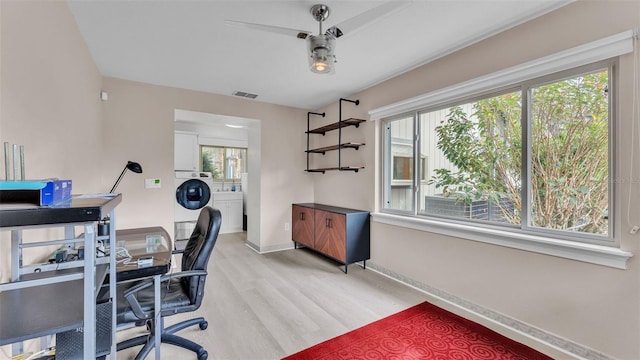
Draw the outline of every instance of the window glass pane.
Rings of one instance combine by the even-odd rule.
[[[414,147],[413,142],[414,135],[413,117],[409,117],[388,122],[386,126],[385,161],[391,173],[390,178],[385,179],[385,191],[386,195],[385,208],[390,209],[406,211],[412,211],[413,209],[413,151]]]
[[[246,172],[247,149],[243,148],[231,148],[215,146],[201,146],[201,159],[202,163],[201,170],[207,172],[211,172],[213,176],[213,179],[224,180],[240,180],[242,172]]]
[[[412,180],[412,168],[413,166],[412,161],[412,157],[400,156],[393,156],[393,180]]]
[[[246,167],[245,163],[246,155],[246,149],[234,148],[226,148],[225,170],[226,178],[229,179],[240,179],[242,172],[246,172]]]
[[[218,147],[205,146],[201,146],[201,156],[202,164],[201,168],[203,172],[211,172],[213,179],[224,179],[224,171],[223,167],[224,161],[224,148]]]
[[[449,108],[420,114],[420,145],[423,167],[426,173],[425,180],[420,182],[419,193],[420,205],[419,212],[422,214],[514,224],[520,224],[521,158],[521,92],[513,92]]]
[[[609,75],[607,70],[533,88],[531,92],[531,140],[530,149],[531,155],[530,194],[531,198],[530,225],[535,227],[606,235],[609,231],[608,209],[609,203],[609,93],[608,89]]]

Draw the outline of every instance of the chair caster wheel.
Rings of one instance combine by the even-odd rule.
[[[208,354],[206,350],[204,350],[200,353],[198,353],[198,360],[207,360],[208,358]]]
[[[207,329],[208,325],[208,322],[206,321],[204,321],[199,323],[199,327],[202,331],[203,330]]]

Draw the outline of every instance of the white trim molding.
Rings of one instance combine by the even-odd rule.
[[[523,81],[607,59],[633,52],[634,30],[629,30],[624,32],[582,45],[535,60],[518,65],[484,76],[392,104],[378,108],[369,111],[370,120],[377,120],[420,109],[439,105],[486,91],[509,86]]]
[[[467,224],[455,223],[384,213],[372,213],[373,222],[424,231],[517,249],[590,263],[621,269],[627,269],[627,262],[634,254],[614,247],[571,241],[499,229],[482,227]]]

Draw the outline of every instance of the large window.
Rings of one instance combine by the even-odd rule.
[[[448,105],[424,109],[398,117],[385,120],[383,134],[384,167],[383,208],[387,211],[419,217],[436,217],[444,220],[469,222],[480,226],[503,227],[533,233],[546,233],[587,242],[609,242],[612,237],[611,225],[612,191],[610,179],[612,164],[610,145],[611,134],[612,62],[603,62],[513,85],[508,89],[461,100],[451,99]]]
[[[247,149],[243,148],[212,146],[202,145],[200,148],[201,170],[205,172],[211,172],[214,180],[237,180],[241,178],[241,174],[246,171]]]

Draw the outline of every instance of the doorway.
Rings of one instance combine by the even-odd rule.
[[[188,141],[184,141],[185,136],[180,136],[180,141],[176,141],[174,170],[184,170],[175,168],[180,163],[182,167],[191,167],[185,170],[198,173],[202,171],[200,147],[246,148],[246,172],[238,179],[232,179],[232,183],[223,177],[213,181],[212,192],[212,204],[218,194],[222,198],[232,189],[242,193],[242,214],[241,221],[246,220],[242,228],[246,230],[246,237],[248,245],[259,248],[260,240],[260,186],[261,160],[260,156],[261,120],[176,109],[175,113],[174,132],[178,135],[187,135]],[[189,233],[188,229],[184,228],[185,224],[176,222],[176,231]],[[210,176],[208,171],[204,176]],[[182,165],[185,161],[189,165]]]

